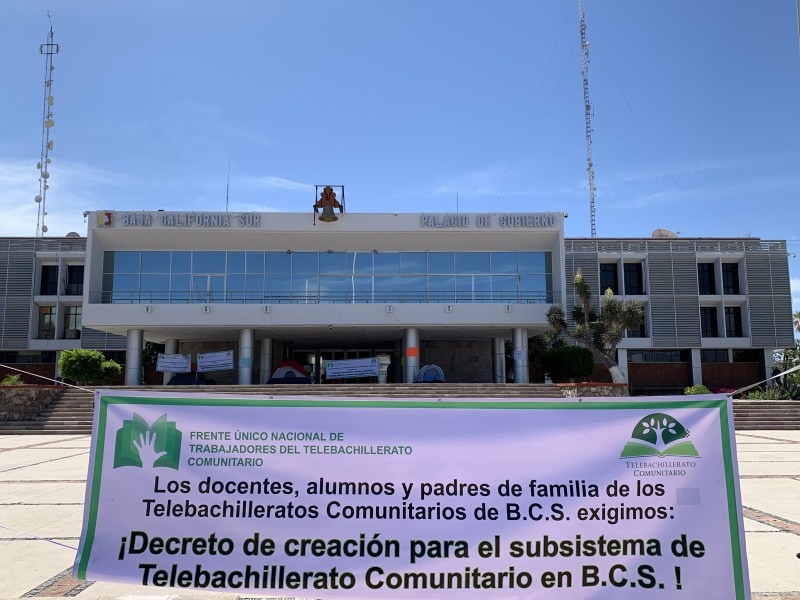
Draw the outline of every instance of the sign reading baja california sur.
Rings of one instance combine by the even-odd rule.
[[[153,586],[320,598],[438,598],[659,600],[664,599],[745,600],[750,598],[730,403],[725,397],[521,401],[264,398],[98,391],[82,536],[74,567],[75,577]]]

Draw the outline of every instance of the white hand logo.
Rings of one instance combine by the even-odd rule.
[[[152,468],[154,464],[158,459],[167,454],[166,450],[158,453],[155,449],[156,433],[146,432],[139,436],[139,441],[133,440],[133,443],[137,448],[142,464],[142,468]]]

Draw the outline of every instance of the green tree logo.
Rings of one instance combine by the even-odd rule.
[[[671,416],[663,413],[654,413],[647,416],[636,424],[632,432],[630,442],[628,440],[619,458],[655,456],[659,457],[672,456],[699,457],[698,453],[692,442],[688,438],[690,432]]]
[[[116,433],[114,461],[113,468],[129,466],[150,468],[162,467],[171,468],[177,470],[179,466],[182,434],[177,428],[175,422],[167,420],[167,414],[160,416],[151,426],[139,415],[134,413],[131,419],[124,420],[122,426]]]

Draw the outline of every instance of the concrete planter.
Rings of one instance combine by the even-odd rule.
[[[0,421],[33,421],[46,406],[50,405],[64,388],[59,386],[0,386]]]

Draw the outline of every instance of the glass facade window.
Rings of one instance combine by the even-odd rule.
[[[84,265],[67,265],[67,283],[65,293],[67,295],[83,295]]]
[[[740,294],[739,275],[738,263],[722,263],[723,293],[727,295],[736,295]]]
[[[600,263],[600,293],[604,294],[607,289],[611,289],[615,295],[619,294],[617,267],[617,263]]]
[[[490,273],[490,252],[458,252],[454,254],[454,273],[459,274]]]
[[[65,306],[64,325],[64,339],[76,339],[80,338],[82,326],[82,306]]]
[[[705,363],[709,362],[720,363],[725,363],[729,362],[728,350],[714,349],[716,350],[701,350],[701,362]]]
[[[700,307],[701,333],[702,337],[710,337],[712,338],[719,337],[717,318],[717,307]]]
[[[204,303],[213,302],[246,303],[495,302],[553,303],[552,256],[546,252],[399,252],[199,251],[140,251],[107,251],[104,258],[102,303]]]
[[[41,267],[40,288],[39,293],[42,295],[58,295],[58,265],[44,265]]]
[[[732,351],[733,357],[733,362],[752,362],[757,363],[761,361],[762,354],[759,350],[755,349],[738,349]]]
[[[454,252],[432,252],[428,254],[428,267],[427,272],[432,275],[437,274],[455,274],[454,261]]]
[[[742,337],[743,335],[741,307],[737,306],[735,307],[725,307],[725,321],[726,337]]]
[[[226,259],[225,252],[213,251],[197,251],[192,253],[192,273],[217,273],[221,274],[226,272]]]
[[[624,263],[624,277],[625,295],[644,295],[643,265],[640,261],[635,263]]]
[[[55,363],[55,357],[56,353],[52,351],[45,351],[41,352],[33,351],[4,351],[0,353],[0,362],[7,364],[46,364]]]
[[[644,319],[638,328],[630,328],[626,330],[626,334],[628,338],[644,338],[648,337],[646,327]]]
[[[698,271],[698,287],[700,295],[712,295],[716,294],[714,263],[698,263],[697,267]]]
[[[38,339],[55,339],[55,326],[56,322],[55,307],[39,307],[38,316]]]
[[[669,363],[688,362],[688,351],[682,350],[628,350],[628,363],[647,363],[662,362]]]

